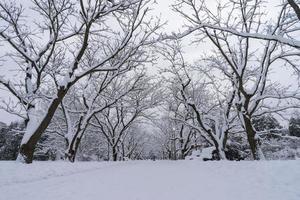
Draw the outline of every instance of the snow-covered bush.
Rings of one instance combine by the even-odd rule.
[[[300,118],[299,114],[297,114],[292,117],[291,118],[289,121],[289,134],[292,136],[300,137]]]
[[[300,157],[300,139],[297,137],[292,136],[288,136],[278,133],[269,133],[261,136],[262,140],[262,150],[266,159],[269,160],[285,160],[296,159]]]
[[[191,155],[186,157],[185,160],[199,160],[204,161],[213,160],[217,160],[217,156],[215,147],[207,147],[205,148],[204,148],[200,150],[200,149],[192,151],[192,153]]]

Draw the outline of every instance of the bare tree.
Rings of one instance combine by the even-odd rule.
[[[190,1],[182,0],[178,0],[174,6],[174,10],[190,21],[194,25],[190,26],[189,25],[187,30],[176,35],[176,37],[183,37],[201,29],[206,29],[210,30],[212,29],[225,32],[236,36],[240,36],[246,38],[271,41],[275,41],[283,45],[299,49],[300,43],[297,37],[295,37],[299,31],[298,5],[294,0],[282,1],[281,8],[278,14],[277,20],[271,25],[265,17],[268,12],[262,7],[268,2],[259,0],[252,0],[245,4],[246,1],[232,1],[228,4],[229,6],[225,5],[230,1],[227,1],[222,4],[220,2],[215,4],[215,10],[208,6],[205,0],[196,0]],[[234,25],[236,19],[241,19],[247,22],[252,16],[245,16],[246,10],[244,12],[244,16],[235,15],[235,12],[242,4],[244,9],[250,5],[251,5],[257,8],[251,11],[258,12],[262,12],[258,15],[260,19],[259,23],[254,23],[257,28],[247,29]],[[186,13],[183,9],[187,9],[197,14],[192,16]],[[214,18],[214,21],[210,22],[209,18]],[[168,36],[165,38],[174,38],[174,34],[173,36]],[[228,12],[220,12],[221,10],[226,11]],[[220,16],[223,19],[220,21]],[[259,11],[258,7],[262,9]],[[278,25],[280,29],[276,28]]]
[[[123,160],[127,160],[145,159],[147,158],[145,154],[146,153],[147,153],[145,149],[146,143],[150,142],[149,141],[146,131],[142,129],[144,128],[139,123],[135,123],[135,124],[129,127],[125,136],[121,142],[121,155]]]
[[[293,47],[298,48],[296,42],[292,39],[281,38],[278,36],[288,36],[298,30],[294,18],[288,18],[289,14],[285,4],[281,10],[277,21],[270,25],[267,23],[267,19],[264,19],[265,14],[262,8],[264,2],[259,0],[247,1],[233,1],[219,2],[214,11],[209,8],[204,0],[196,1],[189,1],[181,0],[173,8],[189,21],[190,27],[186,34],[192,33],[193,31],[198,30],[198,35],[209,40],[214,47],[214,51],[212,55],[206,59],[212,67],[219,70],[231,82],[234,92],[237,96],[233,102],[237,110],[238,116],[247,135],[248,140],[254,159],[262,159],[263,155],[259,148],[260,141],[252,122],[253,117],[260,113],[264,106],[269,108],[264,112],[278,112],[298,105],[293,104],[288,106],[277,103],[271,110],[270,105],[270,101],[277,102],[283,99],[298,99],[298,91],[284,90],[280,90],[274,83],[270,83],[268,78],[271,71],[275,66],[277,61],[282,60],[288,65],[297,69],[296,61],[299,55],[299,51]],[[194,12],[189,15],[183,10],[183,6],[192,10]]]
[[[181,109],[185,109],[186,114],[181,116],[178,109],[175,110],[174,119],[186,125],[200,133],[210,145],[214,146],[218,159],[226,159],[225,151],[226,149],[226,144],[229,132],[234,126],[233,122],[235,122],[236,116],[233,112],[233,102],[236,97],[236,93],[233,91],[222,92],[218,83],[204,68],[202,69],[198,67],[198,72],[193,69],[185,60],[182,52],[182,48],[179,42],[176,42],[172,45],[168,45],[168,47],[162,51],[163,56],[170,64],[170,68],[166,71],[171,74],[170,82],[172,82],[173,88],[173,97],[182,104]],[[222,89],[227,89],[224,85]]]
[[[95,113],[93,122],[90,124],[93,126],[100,129],[101,134],[105,136],[112,152],[112,160],[115,161],[118,159],[118,155],[122,154],[122,146],[126,138],[128,133],[128,129],[133,125],[150,116],[151,116],[151,109],[158,105],[161,101],[159,97],[159,91],[157,88],[156,84],[153,85],[148,77],[142,76],[136,80],[137,84],[117,101],[114,105],[108,107],[101,112]],[[120,88],[118,90],[125,91],[122,88],[123,82],[117,82],[115,86]]]
[[[72,162],[74,162],[77,150],[82,137],[93,119],[97,119],[97,115],[101,114],[101,113],[114,108],[118,103],[118,101],[122,100],[124,97],[137,90],[144,90],[140,86],[144,84],[143,81],[145,80],[144,76],[145,76],[144,72],[140,72],[140,73],[126,77],[124,73],[121,77],[119,73],[117,79],[114,74],[109,80],[106,75],[100,85],[98,81],[94,83],[99,87],[93,87],[92,87],[90,92],[88,96],[83,94],[82,98],[83,106],[84,107],[81,113],[75,121],[71,121],[69,112],[65,107],[63,110],[69,125],[69,126],[74,127],[74,123],[76,128],[72,128],[66,135],[67,143],[66,157]],[[97,88],[96,93],[93,91]],[[105,81],[110,80],[107,82]]]
[[[118,71],[127,67],[126,63],[132,61],[141,62],[147,59],[148,49],[155,41],[152,35],[161,25],[144,20],[148,12],[147,5],[149,1],[145,0],[130,1],[126,0],[110,1],[96,1],[48,0],[37,1],[33,0],[32,14],[38,14],[34,21],[30,21],[30,17],[25,16],[23,7],[15,2],[9,2],[1,1],[0,6],[0,19],[5,22],[1,27],[0,36],[13,51],[8,51],[6,58],[15,61],[19,68],[21,81],[13,81],[10,77],[0,76],[0,83],[5,88],[17,99],[17,105],[11,106],[8,111],[24,118],[26,122],[26,131],[21,144],[19,159],[28,163],[32,163],[33,153],[37,142],[51,121],[55,112],[72,86],[81,81],[85,81],[87,76],[97,73],[104,73],[110,71]],[[39,114],[41,104],[45,107],[43,114]],[[23,111],[12,109],[21,107]],[[12,65],[6,68],[15,69]]]
[[[198,144],[199,134],[197,134],[197,131],[182,123],[178,123],[178,121],[168,116],[163,116],[154,121],[154,125],[159,129],[156,134],[158,138],[157,140],[166,153],[166,158],[172,160],[183,159],[190,154],[190,152],[201,144]]]
[[[186,109],[185,104],[179,96],[178,89],[178,84],[177,79],[170,75],[170,71],[164,67],[161,69],[163,75],[160,82],[164,83],[164,101],[162,108],[159,109],[163,111],[159,117],[153,121],[154,126],[158,129],[157,134],[162,147],[166,152],[167,158],[172,160],[183,159],[196,147],[198,146],[197,142],[199,137],[199,135],[195,129],[189,126],[184,123],[178,122],[178,118],[179,119],[185,122],[190,121],[194,122],[188,109]]]

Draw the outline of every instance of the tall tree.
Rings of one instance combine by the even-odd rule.
[[[0,36],[9,47],[7,53],[7,59],[14,60],[19,68],[20,76],[17,80],[4,76],[0,76],[0,84],[10,92],[17,100],[16,105],[11,106],[8,111],[24,118],[26,123],[26,131],[21,143],[19,159],[31,164],[35,147],[41,136],[48,126],[56,111],[71,87],[81,81],[86,81],[86,77],[92,74],[113,71],[119,71],[127,67],[126,63],[133,60],[137,62],[146,61],[149,47],[155,42],[152,35],[161,25],[146,20],[146,16],[149,10],[147,6],[149,1],[145,0],[130,1],[126,0],[110,1],[101,1],[95,0],[86,2],[82,0],[78,1],[68,0],[44,0],[38,1],[34,0],[31,12],[38,15],[33,22],[30,17],[25,15],[23,6],[13,2],[0,1],[0,19],[4,22],[1,26]],[[41,104],[46,108],[41,113]],[[16,68],[9,66],[10,70]]]
[[[217,3],[216,7],[212,8],[208,6],[206,0],[193,1],[179,0],[174,6],[175,11],[181,14],[187,21],[189,28],[185,33],[180,35],[180,37],[196,32],[203,38],[208,39],[213,46],[213,54],[205,59],[211,66],[218,70],[231,82],[233,90],[237,97],[233,103],[237,110],[238,116],[246,133],[251,150],[254,159],[262,159],[263,155],[259,147],[259,140],[252,122],[254,116],[266,112],[277,112],[291,108],[298,105],[293,104],[288,106],[277,103],[277,107],[270,108],[269,101],[279,102],[284,99],[299,99],[298,91],[293,91],[286,89],[281,89],[268,81],[271,70],[276,66],[276,61],[284,61],[287,65],[297,69],[296,59],[299,55],[299,51],[296,47],[294,40],[287,40],[278,36],[287,36],[298,31],[298,25],[294,24],[293,19],[289,18],[289,13],[286,4],[281,8],[277,21],[270,25],[267,18],[262,18],[265,17],[263,7],[265,2],[260,0],[224,1]],[[191,14],[185,12],[185,8],[191,10]],[[259,43],[255,40],[259,38]]]
[[[220,87],[214,77],[210,75],[204,68],[199,66],[195,67],[191,67],[185,60],[182,51],[180,43],[176,42],[172,45],[167,45],[167,47],[163,49],[162,54],[166,60],[170,63],[170,67],[166,71],[171,74],[170,82],[172,83],[174,98],[181,102],[182,106],[188,114],[187,116],[180,116],[179,111],[175,111],[174,119],[188,126],[193,129],[197,130],[206,141],[215,148],[218,159],[226,159],[225,151],[228,135],[230,131],[234,126],[236,116],[233,111],[233,103],[236,97],[236,92],[233,90],[222,93]],[[226,85],[223,83],[224,88],[227,89],[224,85]],[[196,67],[198,71],[194,70]]]
[[[95,114],[93,122],[91,125],[97,128],[99,128],[100,132],[104,135],[111,150],[112,160],[117,161],[120,154],[122,157],[122,146],[126,140],[129,128],[136,124],[143,119],[150,117],[151,113],[151,109],[155,108],[160,102],[160,95],[158,90],[156,84],[151,83],[149,77],[140,77],[138,80],[136,85],[124,95],[113,105],[108,107],[101,112]],[[121,82],[117,82],[115,87],[120,87],[122,92]]]

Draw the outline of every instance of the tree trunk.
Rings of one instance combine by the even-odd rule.
[[[37,143],[46,129],[50,123],[53,117],[55,112],[60,104],[63,98],[67,92],[67,90],[63,89],[62,89],[58,91],[57,98],[53,99],[48,108],[48,110],[45,115],[40,122],[36,125],[32,127],[31,126],[30,124],[35,124],[36,122],[34,118],[32,119],[29,118],[28,124],[26,128],[26,132],[21,142],[19,154],[17,160],[19,160],[28,164],[32,162],[33,158],[33,154]]]
[[[220,160],[226,160],[226,155],[224,149],[225,148],[218,148],[217,151],[219,159]]]
[[[73,135],[70,142],[69,140],[68,143],[68,144],[65,156],[70,162],[75,162],[75,158],[82,138],[87,126],[85,126],[82,130],[81,128],[83,117],[80,117],[79,124],[77,125],[77,129],[75,134],[71,134]]]
[[[125,161],[125,147],[124,143],[121,144],[122,150],[122,160]]]
[[[183,149],[181,149],[181,151],[179,159],[184,160],[185,158],[185,150]]]
[[[215,146],[216,154],[217,154],[215,158],[212,159],[215,160],[226,160],[225,151],[224,152],[225,146],[222,146],[227,144],[222,142],[224,141],[220,141],[216,136],[215,137],[213,133],[209,132],[210,137],[211,135],[211,139],[213,142],[214,148]]]
[[[226,160],[226,158],[224,148],[222,148],[216,140],[212,140],[214,141],[214,145],[216,149],[216,154],[217,154],[216,156],[218,157],[212,159],[217,160]]]
[[[244,123],[247,136],[247,138],[251,151],[252,155],[254,160],[260,160],[261,158],[259,151],[259,142],[256,138],[256,130],[253,128],[252,123],[250,118],[246,116],[243,116]]]
[[[107,161],[111,160],[110,159],[110,144],[111,143],[107,142]]]
[[[300,21],[300,8],[295,1],[296,0],[288,0],[288,2],[293,9],[297,16]]]
[[[112,157],[113,161],[117,161],[117,154],[118,156],[117,151],[116,147],[113,146],[112,149]]]
[[[79,145],[82,137],[76,137],[78,136],[74,137],[73,137],[71,142],[66,152],[67,152],[65,156],[66,156],[66,160],[67,159],[71,162],[73,162],[71,163],[75,162],[76,155],[78,150]]]

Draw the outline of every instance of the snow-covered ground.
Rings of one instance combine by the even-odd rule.
[[[0,162],[0,200],[7,200],[125,200],[300,200],[300,161],[275,161],[253,162],[249,161],[237,162],[204,162],[193,160],[195,161],[133,161],[112,163],[108,162],[80,162],[73,164],[65,162],[36,162],[31,165],[26,165],[14,162]]]

